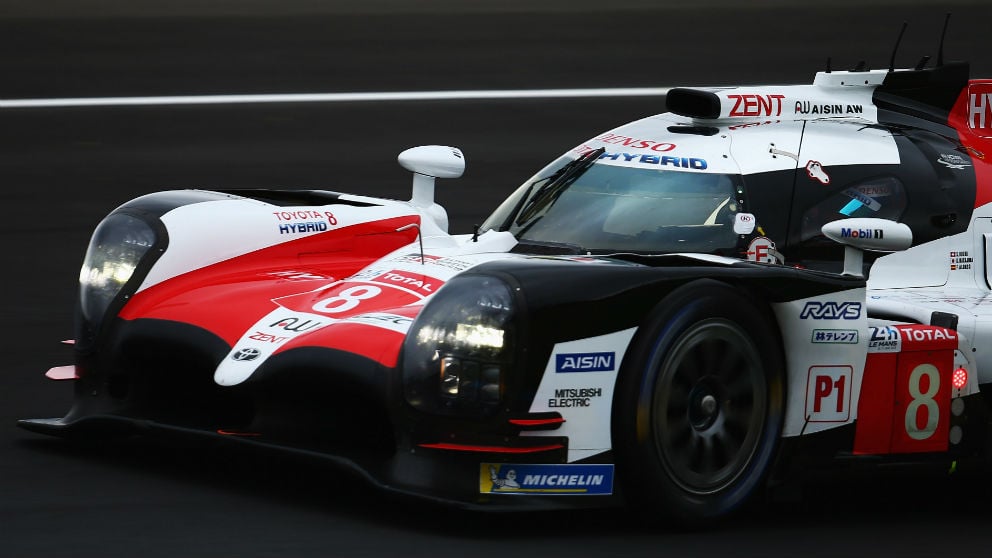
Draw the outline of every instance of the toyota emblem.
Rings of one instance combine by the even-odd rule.
[[[261,353],[260,349],[248,347],[250,348],[243,348],[238,350],[232,354],[231,358],[236,361],[250,361],[255,359],[259,357]]]

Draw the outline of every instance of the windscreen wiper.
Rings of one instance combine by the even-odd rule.
[[[547,178],[535,181],[529,186],[528,191],[521,199],[522,206],[514,212],[514,221],[518,226],[532,219],[537,210],[545,205],[553,203],[562,192],[580,176],[605,152],[605,148],[601,147],[595,150],[588,151],[564,166]],[[530,197],[530,190],[542,180],[546,182]]]

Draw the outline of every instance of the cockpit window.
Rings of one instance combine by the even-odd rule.
[[[840,219],[859,217],[872,217],[898,221],[907,207],[907,200],[904,185],[894,176],[881,176],[857,182],[849,185],[805,211],[803,215],[801,239],[803,242],[819,238],[826,242],[832,242],[823,237],[821,229],[824,224]]]
[[[680,252],[699,252],[731,255],[735,253],[738,237],[733,230],[734,217],[741,209],[738,205],[739,177],[719,174],[634,168],[598,162],[563,185],[552,176],[570,160],[565,157],[538,174],[551,179],[529,181],[510,197],[484,224],[482,228],[497,228],[511,232],[522,242],[569,245],[594,253],[627,252],[663,253]]]

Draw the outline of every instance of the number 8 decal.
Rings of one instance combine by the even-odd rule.
[[[935,398],[940,386],[940,377],[938,369],[932,364],[920,364],[914,368],[910,374],[908,387],[912,400],[906,408],[905,421],[905,427],[907,435],[914,440],[925,440],[931,437],[936,432],[940,415],[939,406]],[[922,429],[918,427],[918,416],[921,408],[925,409],[926,415],[925,425]],[[921,391],[924,376],[928,379],[928,386],[926,392]]]
[[[382,288],[372,285],[359,285],[343,290],[335,296],[320,301],[314,304],[312,309],[316,311],[328,313],[336,313],[345,312],[353,309],[358,306],[361,301],[375,297],[382,292]]]

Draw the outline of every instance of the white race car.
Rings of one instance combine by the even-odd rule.
[[[400,163],[415,173],[412,200],[398,201],[321,191],[171,191],[142,196],[115,209],[96,229],[81,271],[74,364],[49,370],[49,377],[76,381],[76,402],[64,418],[22,420],[23,428],[61,436],[176,433],[321,455],[387,489],[476,507],[635,504],[691,522],[719,517],[739,508],[794,459],[870,456],[893,460],[957,460],[982,454],[987,440],[987,391],[992,385],[992,243],[992,80],[970,80],[967,64],[946,63],[928,69],[819,72],[811,85],[673,89],[667,96],[668,111],[591,137],[524,182],[472,235],[450,235],[444,210],[434,202],[434,178],[457,178],[465,165],[460,150],[436,145],[401,153]]]

